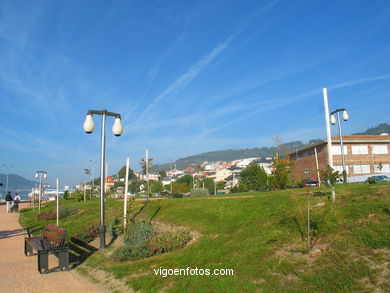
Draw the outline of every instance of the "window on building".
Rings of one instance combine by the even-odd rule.
[[[352,165],[354,174],[369,174],[370,172],[370,165]]]
[[[336,165],[332,167],[334,168],[333,169],[336,171],[339,171],[342,175],[343,170],[343,166],[341,165]],[[346,173],[349,174],[349,169],[347,165],[346,168]]]
[[[390,173],[390,164],[382,164],[382,167],[380,171],[380,167],[379,164],[375,164],[374,167],[374,172],[377,173]]]
[[[335,155],[341,155],[341,146],[339,145],[332,145],[332,154]],[[348,153],[347,148],[347,146],[343,145],[343,150],[345,156]]]
[[[388,146],[386,145],[373,145],[372,148],[372,153],[375,154],[388,154]]]
[[[366,145],[353,145],[352,148],[352,154],[368,154],[368,146]]]

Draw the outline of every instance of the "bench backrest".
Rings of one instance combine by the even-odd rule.
[[[52,244],[58,248],[62,248],[65,246],[67,231],[64,229],[60,228],[57,226],[52,224],[48,224],[47,226],[46,224],[45,231],[43,237],[50,241]]]

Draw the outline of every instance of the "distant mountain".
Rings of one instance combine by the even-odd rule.
[[[383,133],[390,133],[390,124],[386,123],[382,123],[374,127],[372,127],[363,132],[355,133],[353,134],[356,135],[379,135]]]
[[[26,190],[35,187],[35,182],[27,179],[21,176],[14,174],[9,174],[8,183],[8,189],[11,190]],[[1,190],[5,190],[6,186],[7,176],[8,175],[0,173],[0,182],[4,184],[3,185],[0,189]]]
[[[177,169],[182,169],[203,163],[205,161],[213,162],[214,161],[231,161],[239,159],[254,157],[268,157],[273,156],[276,152],[281,153],[286,153],[293,152],[311,144],[315,144],[323,140],[320,139],[312,139],[305,143],[301,141],[295,141],[283,144],[277,147],[263,147],[259,148],[233,149],[214,151],[207,152],[195,155],[185,157],[173,162],[173,169],[176,165]],[[377,135],[383,133],[390,133],[390,124],[386,123],[382,123],[377,126],[368,129],[364,132],[354,133],[354,135]],[[157,164],[152,167],[152,172],[166,171],[170,169],[170,163],[165,163],[163,164]]]

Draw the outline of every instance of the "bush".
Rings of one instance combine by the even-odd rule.
[[[120,247],[113,252],[111,256],[112,259],[117,261],[136,260],[151,256],[151,254],[147,246],[148,245],[138,246],[132,246],[126,245],[122,247]]]
[[[78,192],[74,194],[74,196],[77,200],[79,202],[84,201],[84,193],[82,192]],[[86,200],[90,200],[90,197],[89,192],[86,192]]]
[[[77,239],[86,243],[88,243],[92,241],[98,237],[99,235],[99,225],[97,224],[91,224],[89,225],[84,227],[79,231],[73,234],[73,237]]]
[[[68,200],[69,198],[69,192],[70,191],[66,190],[63,195],[63,199]]]
[[[148,242],[149,248],[150,253],[157,254],[168,252],[177,249],[184,247],[191,239],[191,234],[187,231],[181,231],[177,232],[165,232],[154,236],[150,238]]]
[[[138,247],[142,246],[146,244],[148,238],[152,237],[154,234],[154,230],[153,226],[149,223],[145,222],[138,222],[133,225],[129,226],[125,234],[125,238],[124,239],[126,244],[132,247]]]
[[[369,184],[373,184],[377,182],[376,181],[373,177],[368,177],[367,181]]]
[[[59,211],[59,217],[60,219],[65,218],[78,213],[78,209],[77,208],[65,207],[61,207]]]
[[[178,232],[166,232],[159,234],[153,236],[143,241],[138,242],[139,245],[130,245],[128,244],[115,250],[112,254],[112,259],[117,261],[136,260],[171,251],[184,247],[191,239],[191,234],[187,231],[180,231]]]
[[[207,189],[199,188],[194,188],[192,189],[191,190],[191,196],[196,197],[208,196],[209,194],[209,193]]]
[[[119,219],[115,218],[111,223],[108,230],[111,236],[113,237],[117,236],[122,235],[124,231],[124,227],[122,223],[121,223]]]

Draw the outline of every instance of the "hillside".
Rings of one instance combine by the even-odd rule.
[[[35,182],[27,179],[21,176],[14,174],[9,174],[8,183],[8,189],[11,190],[24,190],[33,188],[35,186]],[[3,184],[3,190],[6,187],[7,175],[5,174],[0,173],[0,180]]]
[[[198,233],[193,243],[182,249],[140,260],[119,262],[111,260],[110,253],[122,242],[117,240],[114,245],[91,255],[78,270],[97,280],[111,285],[114,292],[126,292],[133,290],[137,292],[357,292],[387,292],[390,275],[388,268],[390,256],[390,184],[357,185],[337,186],[337,200],[332,205],[325,196],[310,196],[310,239],[308,245],[307,230],[307,191],[303,189],[254,193],[250,197],[169,199],[149,202],[138,216],[138,220],[150,221],[165,228],[181,226]],[[77,215],[61,220],[59,224],[73,233],[89,223],[99,223],[98,199],[86,203],[63,199],[59,205],[66,207],[77,207],[81,210]],[[189,268],[205,269],[234,269],[234,276],[162,276],[154,274],[154,269]],[[108,226],[115,217],[122,219],[123,202],[112,199],[107,201],[106,212]],[[45,225],[47,221],[37,221],[36,212],[31,210],[21,213],[20,221],[23,226],[32,225],[37,227]],[[53,202],[44,211],[55,209]],[[77,256],[72,252],[71,260],[78,260]],[[309,191],[321,191],[316,188]]]
[[[190,166],[194,164],[200,164],[206,161],[212,162],[213,161],[230,161],[244,158],[255,157],[268,157],[273,156],[276,152],[280,153],[294,151],[308,144],[317,142],[320,140],[316,139],[317,140],[312,140],[307,143],[304,143],[300,141],[295,141],[283,144],[282,146],[276,147],[247,148],[245,149],[232,149],[216,151],[212,151],[190,156],[185,157],[177,160],[174,163],[178,169],[183,169]],[[170,166],[169,162],[164,164],[158,164],[153,167],[153,171],[157,172],[164,170],[169,170]]]
[[[356,135],[379,135],[383,133],[390,133],[390,124],[386,123],[382,123],[374,127],[372,127],[363,132],[355,133],[353,134]]]

